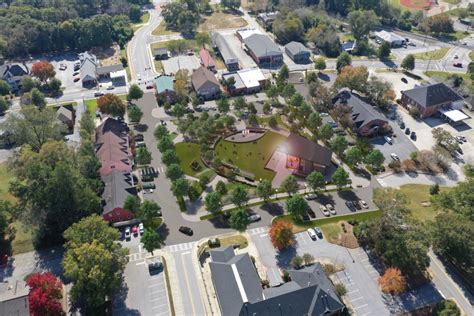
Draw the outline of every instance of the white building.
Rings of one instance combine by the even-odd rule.
[[[378,32],[374,32],[375,37],[378,42],[386,42],[390,43],[391,47],[399,47],[405,45],[406,41],[406,39],[392,32],[388,32],[384,30]]]

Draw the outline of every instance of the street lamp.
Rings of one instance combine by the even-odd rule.
[[[275,198],[277,198],[278,193],[278,189],[276,189],[275,192]]]

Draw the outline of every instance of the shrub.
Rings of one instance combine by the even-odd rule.
[[[336,283],[335,286],[335,292],[338,297],[342,298],[347,293],[347,289],[345,287],[342,283]]]
[[[202,168],[202,167],[199,163],[198,161],[194,160],[190,163],[190,165],[191,169],[196,172],[200,171]]]
[[[323,268],[326,274],[329,275],[336,273],[337,271],[336,267],[332,264],[323,264]]]
[[[440,189],[438,184],[435,184],[431,186],[429,191],[430,193],[430,195],[437,195],[439,193]]]
[[[292,258],[291,263],[296,269],[300,268],[303,264],[303,258],[299,256],[296,256]]]

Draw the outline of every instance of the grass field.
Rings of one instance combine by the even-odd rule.
[[[460,76],[463,80],[464,85],[468,87],[469,89],[474,90],[474,81],[472,80],[471,79],[469,75],[465,73],[464,74],[460,73],[453,73],[438,71],[427,71],[423,73],[429,77],[434,78],[440,81],[447,81],[452,75]]]
[[[285,141],[286,137],[275,132],[267,131],[264,136],[254,142],[244,143],[233,143],[228,141],[222,140],[217,144],[215,149],[217,157],[218,157],[223,161],[238,167],[239,168],[244,171],[252,173],[257,180],[261,178],[265,179],[272,180],[275,174],[273,171],[267,170],[266,171],[265,166],[277,147],[279,145]]]
[[[469,58],[470,56],[471,61],[474,61],[474,51],[473,51],[469,53]]]
[[[206,167],[202,162],[200,157],[201,155],[201,150],[200,145],[193,143],[187,143],[184,142],[176,144],[176,152],[178,157],[180,161],[180,165],[184,173],[191,176],[195,176],[199,173],[203,171]],[[197,161],[201,167],[201,170],[196,171],[191,168],[191,161]]]
[[[89,99],[85,100],[85,105],[87,109],[87,110],[91,115],[95,116],[95,115],[97,108],[97,98],[92,98],[94,99]],[[126,101],[126,94],[120,94],[122,95],[118,95],[122,101]]]
[[[431,197],[429,193],[430,185],[408,184],[401,187],[400,186],[400,190],[409,198],[410,202],[408,207],[412,212],[412,216],[417,219],[423,222],[430,220],[434,220],[437,213],[432,206],[425,207],[420,204],[423,202],[429,202]],[[450,188],[440,187],[440,192],[449,191]]]
[[[0,200],[6,200],[11,202],[15,202],[16,200],[9,192],[9,182],[14,179],[14,177],[11,171],[8,167],[6,163],[2,163],[1,165],[0,163]]]
[[[448,47],[444,47],[446,48],[442,48],[435,50],[431,51],[422,53],[413,54],[415,58],[415,59],[424,60],[429,60],[429,59],[433,60],[437,60],[441,59],[448,53],[449,49]]]
[[[192,50],[198,53],[201,48],[195,40],[191,39],[181,39],[179,40],[173,40],[161,42],[158,42],[151,44],[151,49],[152,51],[157,48],[165,48],[163,47],[169,48],[174,45],[174,44],[179,43],[179,45],[175,45],[180,47],[183,49],[180,51]]]
[[[198,31],[210,31],[218,29],[227,29],[240,28],[248,25],[245,19],[239,16],[229,14],[221,12],[214,12],[212,15],[204,17],[204,20],[198,28]]]
[[[242,235],[238,234],[240,235],[235,235],[219,238],[218,238],[220,242],[220,246],[223,247],[230,245],[237,244],[239,244],[239,249],[243,249],[247,247],[248,246],[248,242],[246,238]],[[205,250],[209,250],[209,246],[207,242],[204,243],[199,246],[198,254]]]
[[[168,35],[179,34],[179,33],[169,30],[167,30],[167,26],[165,21],[163,20],[155,29],[154,31],[153,29],[152,35],[159,36]]]

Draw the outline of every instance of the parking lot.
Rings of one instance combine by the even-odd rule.
[[[180,55],[178,56],[172,57],[167,60],[163,60],[162,62],[164,73],[169,74],[176,74],[179,70],[183,70],[185,69],[189,71],[189,74],[192,74],[193,70],[198,69],[200,66],[199,58],[194,55],[189,56],[187,55]]]
[[[371,139],[370,142],[374,147],[374,149],[377,149],[381,151],[385,158],[385,163],[389,163],[393,161],[393,159],[390,155],[394,153],[402,160],[410,158],[410,153],[417,150],[416,146],[412,142],[409,138],[409,135],[406,135],[395,120],[391,120],[390,123],[392,127],[394,136],[390,136],[392,144],[390,144],[385,140],[383,136],[376,137]],[[418,134],[415,141],[422,141]]]
[[[72,92],[76,92],[84,89],[80,80],[74,83],[74,78],[80,76],[78,75],[74,76],[75,71],[74,70],[74,63],[80,60],[79,59],[78,55],[74,53],[67,54],[53,57],[48,61],[54,66],[56,72],[56,76],[62,83],[62,85],[65,89],[64,93]],[[60,64],[64,64],[68,67],[64,70],[60,70]],[[79,70],[76,71],[79,72]]]

